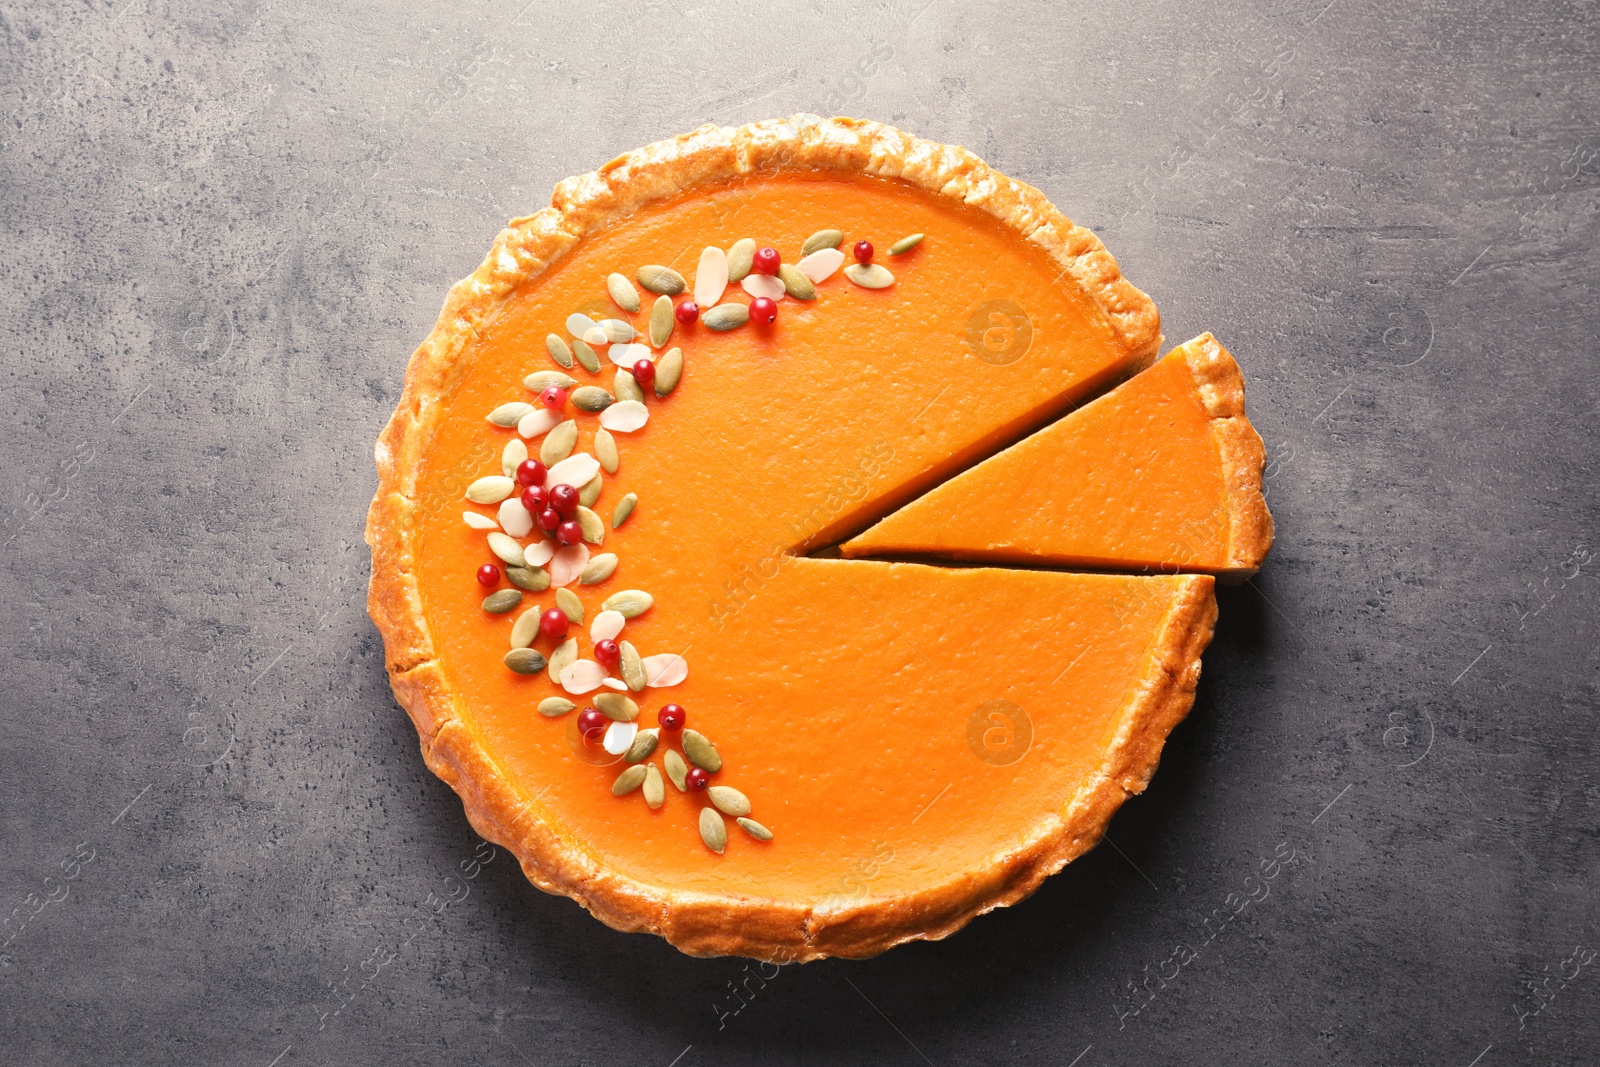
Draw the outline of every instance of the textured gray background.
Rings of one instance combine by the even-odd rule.
[[[1597,706],[1595,307],[1600,19],[1594,4],[1228,3],[1191,11],[1139,2],[1048,6],[962,3],[361,5],[77,1],[0,9],[4,259],[0,263],[3,646],[0,1057],[7,1063],[764,1063],[1106,1063],[1551,1064],[1600,1058]],[[731,123],[803,110],[863,114],[974,149],[1102,234],[1134,281],[1157,298],[1172,342],[1213,328],[1240,358],[1264,439],[1279,543],[1255,584],[1228,593],[1194,714],[1175,734],[1151,790],[1117,816],[1110,839],[1022,905],[872,961],[787,968],[762,986],[738,960],[691,961],[653,938],[619,935],[527,885],[503,852],[480,867],[457,799],[422,767],[411,727],[392,703],[363,603],[372,440],[398,398],[405,358],[505,219],[543,205],[555,180],[706,121]],[[1257,895],[1173,977],[1174,944],[1199,946],[1247,892]],[[1297,862],[1248,883],[1263,857],[1292,849]],[[894,55],[864,77],[850,73],[878,45]]]

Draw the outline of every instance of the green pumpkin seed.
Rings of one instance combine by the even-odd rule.
[[[614,319],[604,319],[597,324],[601,329],[609,343],[627,343],[633,341],[637,336],[637,331],[632,325],[624,320]]]
[[[517,467],[529,457],[526,445],[520,437],[513,437],[507,443],[502,452],[501,461],[502,475],[514,478]]]
[[[568,638],[551,653],[548,659],[547,675],[552,682],[560,684],[560,672],[578,659],[578,647],[576,638]]]
[[[558,334],[552,333],[547,335],[546,342],[547,349],[552,358],[562,367],[569,369],[575,364],[572,350],[566,341]]]
[[[620,368],[616,372],[613,387],[619,400],[625,401],[629,400],[643,402],[644,394],[630,371],[626,369]]]
[[[661,296],[656,301],[651,312],[649,326],[649,336],[651,347],[660,348],[665,345],[670,338],[675,324],[675,310],[671,297]]]
[[[577,380],[569,375],[559,371],[546,370],[532,373],[526,376],[523,381],[525,388],[534,393],[542,393],[546,388],[554,387],[569,389],[577,384]],[[527,405],[529,411],[533,411],[533,405]]]
[[[661,773],[652,762],[647,766],[646,775],[643,785],[643,795],[649,807],[653,809],[659,809],[663,805],[665,798],[664,786]]]
[[[523,647],[513,649],[506,653],[503,660],[506,667],[518,674],[529,675],[537,674],[546,667],[546,658],[535,649]]]
[[[500,475],[492,475],[477,479],[468,486],[465,494],[468,499],[478,504],[496,504],[510,496],[515,486],[511,477]]]
[[[579,490],[579,500],[581,505],[585,507],[591,506],[598,500],[603,488],[603,476],[598,471],[595,476]]]
[[[557,608],[561,610],[573,624],[581,624],[584,617],[584,608],[581,601],[574,592],[564,587],[556,590],[555,601]]]
[[[615,796],[624,796],[638,788],[642,785],[646,776],[646,768],[642,765],[635,765],[625,769],[615,780],[611,790]]]
[[[514,427],[523,416],[534,410],[532,405],[525,402],[518,401],[503,404],[494,409],[487,417],[488,421],[497,426],[504,428]]]
[[[515,566],[524,566],[525,562],[522,546],[514,539],[503,533],[496,531],[487,534],[487,544],[491,551],[504,563]]]
[[[618,529],[629,519],[637,504],[637,494],[629,491],[618,503],[614,509],[612,519],[612,529]]]
[[[787,295],[797,300],[806,301],[815,299],[817,295],[814,283],[794,265],[780,263],[778,275],[784,284]]]
[[[658,397],[664,397],[671,393],[678,384],[683,372],[684,363],[681,349],[673,348],[663,355],[656,365],[656,374],[654,390]]]
[[[594,452],[604,472],[608,474],[616,474],[620,464],[620,457],[615,438],[606,428],[602,427],[596,431],[594,442]]]
[[[615,571],[618,564],[618,556],[613,553],[604,553],[591,557],[579,577],[580,584],[587,585],[598,584],[608,579]]]
[[[576,421],[567,420],[549,431],[545,436],[540,448],[540,461],[548,468],[571,455],[577,443],[578,429]]]
[[[683,293],[687,287],[686,280],[677,272],[668,267],[659,265],[646,265],[639,269],[636,276],[640,285],[649,291],[669,297]]]
[[[605,523],[593,510],[581,504],[577,510],[577,521],[579,522],[583,540],[588,543],[598,545],[603,543],[605,535]]]
[[[627,640],[619,642],[620,652],[620,672],[623,680],[633,692],[638,692],[644,689],[647,683],[647,675],[642,663],[642,659],[634,646]]]
[[[688,768],[683,759],[676,750],[668,749],[664,755],[663,761],[667,775],[680,792],[687,792],[686,776]]]
[[[802,257],[824,249],[838,248],[842,242],[844,236],[843,232],[837,229],[822,229],[811,235],[804,243],[801,251]]]
[[[722,759],[715,747],[703,734],[691,729],[683,729],[681,742],[684,753],[691,762],[710,773],[715,773],[722,768]]]
[[[549,697],[540,701],[537,707],[539,714],[546,717],[557,717],[568,713],[576,708],[576,704],[572,701],[562,697]]]
[[[649,758],[655,752],[659,739],[659,728],[651,728],[637,733],[634,740],[624,754],[624,761],[630,763],[639,763]]]
[[[705,845],[713,851],[719,854],[724,852],[727,840],[726,823],[722,816],[712,807],[703,807],[699,817],[699,831]]]
[[[571,393],[569,398],[574,407],[586,412],[595,413],[603,411],[615,401],[612,395],[602,388],[597,386],[583,386],[576,389]]]
[[[504,614],[516,608],[522,600],[522,593],[515,589],[503,589],[490,594],[482,602],[482,610],[491,614]]]
[[[550,576],[547,570],[540,568],[531,568],[524,566],[514,566],[508,565],[505,572],[508,580],[516,587],[530,592],[540,592],[548,589],[550,582]]]
[[[641,305],[639,294],[630,281],[623,275],[613,272],[606,278],[606,286],[608,294],[615,303],[624,310],[631,313],[639,312]]]
[[[845,267],[844,272],[851,281],[861,287],[871,289],[883,289],[893,284],[895,280],[893,274],[881,265],[856,263]]]
[[[773,839],[773,833],[762,824],[746,817],[741,817],[736,819],[739,826],[757,840],[762,841],[769,841]]]
[[[537,606],[522,613],[515,622],[510,637],[510,644],[513,649],[529,648],[538,637],[541,612]]]
[[[752,806],[747,796],[737,789],[727,786],[716,785],[708,788],[707,792],[708,798],[717,809],[730,816],[744,816],[750,813]]]
[[[580,339],[573,339],[572,347],[576,361],[586,370],[594,374],[598,374],[600,370],[600,362],[598,356],[590,345]]]
[[[701,315],[701,322],[709,329],[720,332],[725,332],[746,324],[749,318],[749,311],[746,305],[738,303],[717,305]]]
[[[749,273],[753,264],[753,257],[757,246],[754,239],[746,238],[735,242],[727,253],[729,283],[741,282]]]
[[[627,619],[634,618],[649,610],[653,605],[653,597],[644,591],[636,590],[626,590],[613,594],[602,603],[602,610],[611,610],[618,611]]]
[[[593,705],[603,714],[615,721],[630,722],[636,719],[640,712],[639,705],[629,697],[616,691],[607,691],[593,697]]]
[[[888,250],[888,254],[898,256],[912,249],[923,241],[925,234],[918,232],[904,237],[893,243]]]

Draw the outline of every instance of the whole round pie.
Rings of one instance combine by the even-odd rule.
[[[617,930],[654,932],[691,955],[740,954],[781,961],[868,956],[908,939],[945,937],[984,911],[1017,901],[1098,840],[1121,802],[1147,785],[1167,734],[1188,711],[1216,613],[1213,581],[1252,574],[1271,545],[1272,525],[1261,494],[1262,443],[1244,416],[1242,375],[1209,333],[1159,358],[1159,314],[1091,233],[1072,224],[1035,189],[996,173],[972,154],[871,122],[803,116],[733,128],[710,127],[641,149],[558,185],[549,208],[509,223],[474,274],[452,287],[436,326],[411,359],[402,400],[376,446],[379,483],[366,526],[374,560],[369,610],[384,638],[393,692],[416,724],[427,765],[459,794],[475,830],[515,853],[535,886],[569,896]]]

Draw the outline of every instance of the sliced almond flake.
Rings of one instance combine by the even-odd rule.
[[[609,318],[601,321],[597,324],[611,343],[624,343],[633,341],[638,335],[637,330],[625,320]]]
[[[608,677],[602,681],[601,685],[614,690],[626,692],[629,688],[626,683],[618,679]]]
[[[615,755],[623,755],[631,745],[639,729],[636,722],[612,722],[605,732],[603,746],[606,752]]]
[[[575,695],[586,694],[598,688],[606,675],[605,668],[596,661],[581,658],[566,667],[560,673],[560,683],[567,692]]]
[[[493,530],[498,529],[498,525],[494,519],[476,512],[464,511],[462,516],[467,526],[477,530]]]
[[[794,265],[813,282],[819,284],[835,273],[845,261],[844,253],[836,249],[824,249],[803,257]]]
[[[603,610],[597,614],[591,625],[590,634],[591,640],[595,642],[614,639],[621,633],[626,623],[626,617],[620,612],[612,610]]]
[[[654,688],[675,686],[686,679],[688,671],[686,660],[680,654],[660,654],[643,657],[642,662],[646,672],[647,685]]]
[[[597,323],[592,319],[580,313],[574,313],[566,319],[566,328],[572,336],[586,340],[588,332],[597,328]]]
[[[648,422],[649,412],[645,405],[638,401],[622,401],[613,405],[600,415],[601,425],[608,430],[615,432],[630,433],[642,428]]]
[[[743,289],[753,297],[764,297],[777,301],[782,299],[786,293],[786,289],[782,281],[777,276],[752,273],[740,283]]]
[[[729,271],[727,255],[719,248],[712,246],[704,249],[699,260],[693,292],[695,302],[703,309],[712,307],[721,299],[729,281]]]
[[[631,369],[634,364],[640,359],[653,360],[653,355],[649,346],[645,344],[635,343],[612,344],[608,351],[608,356],[613,363],[620,367]]]
[[[501,502],[498,514],[500,527],[513,538],[522,538],[527,536],[533,528],[533,518],[518,498],[514,496]]]
[[[594,478],[600,471],[599,461],[590,454],[580,452],[559,461],[548,469],[545,486],[550,487],[560,484],[567,484],[580,489]],[[626,407],[630,403],[642,409],[643,405],[636,402],[627,402],[609,407],[607,412],[616,407]],[[601,418],[603,423],[607,413],[602,413]]]
[[[597,324],[587,329],[580,339],[594,348],[601,348],[609,343],[608,332]]]
[[[555,409],[540,407],[525,416],[517,423],[517,432],[522,438],[529,439],[543,435],[563,421],[563,414]]]
[[[550,562],[556,551],[554,542],[542,539],[524,547],[523,552],[526,564],[530,567],[541,567]]]
[[[552,586],[557,588],[568,585],[579,577],[589,558],[589,549],[581,543],[564,547],[557,551],[551,559],[549,567]]]

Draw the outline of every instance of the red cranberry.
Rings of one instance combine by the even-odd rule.
[[[760,324],[770,324],[774,322],[777,316],[777,305],[772,299],[765,297],[758,297],[751,302],[749,309],[751,320]]]
[[[548,496],[550,504],[559,514],[564,519],[571,519],[576,515],[579,504],[579,491],[574,487],[568,484],[559,484],[550,488]]]
[[[701,767],[692,767],[686,774],[686,784],[691,791],[704,791],[710,784],[710,774]]]
[[[494,565],[486,563],[479,568],[476,574],[477,582],[486,588],[491,588],[497,585],[500,579],[500,569]]]
[[[518,484],[524,486],[544,486],[547,474],[547,469],[544,464],[536,460],[528,459],[519,464],[516,470],[515,479]]]
[[[699,317],[700,310],[694,301],[684,301],[677,305],[675,311],[675,317],[680,324],[687,325],[693,324]]]
[[[543,486],[537,485],[529,485],[521,492],[520,501],[530,515],[536,516],[546,508],[547,494]]]
[[[856,243],[853,249],[854,256],[857,261],[862,264],[870,264],[874,255],[874,246],[868,241],[864,240]]]
[[[656,372],[654,364],[649,359],[640,359],[632,366],[632,374],[639,386],[643,389],[650,389],[654,384]]]
[[[560,514],[552,508],[546,508],[537,514],[536,521],[540,529],[548,535],[556,532],[562,521]]]
[[[595,643],[594,652],[596,661],[609,670],[615,669],[620,664],[620,645],[613,639],[604,639]]]
[[[776,249],[769,246],[757,249],[753,257],[753,269],[758,273],[766,275],[773,275],[777,273],[781,260],[779,253]]]
[[[569,620],[565,613],[558,609],[551,608],[540,615],[540,630],[546,636],[556,640],[560,640],[566,637],[569,627]]]
[[[550,409],[560,409],[565,405],[567,398],[566,390],[556,386],[551,386],[540,393],[540,400],[543,406]]]
[[[685,710],[680,705],[674,703],[663,706],[658,713],[658,722],[663,729],[670,731],[676,731],[682,728],[686,720]]]
[[[556,538],[561,545],[568,546],[579,543],[582,539],[582,528],[578,522],[569,520],[561,523],[556,532]]]
[[[587,743],[596,744],[602,740],[607,729],[610,721],[603,713],[592,707],[587,707],[578,715],[577,726],[580,734]]]

